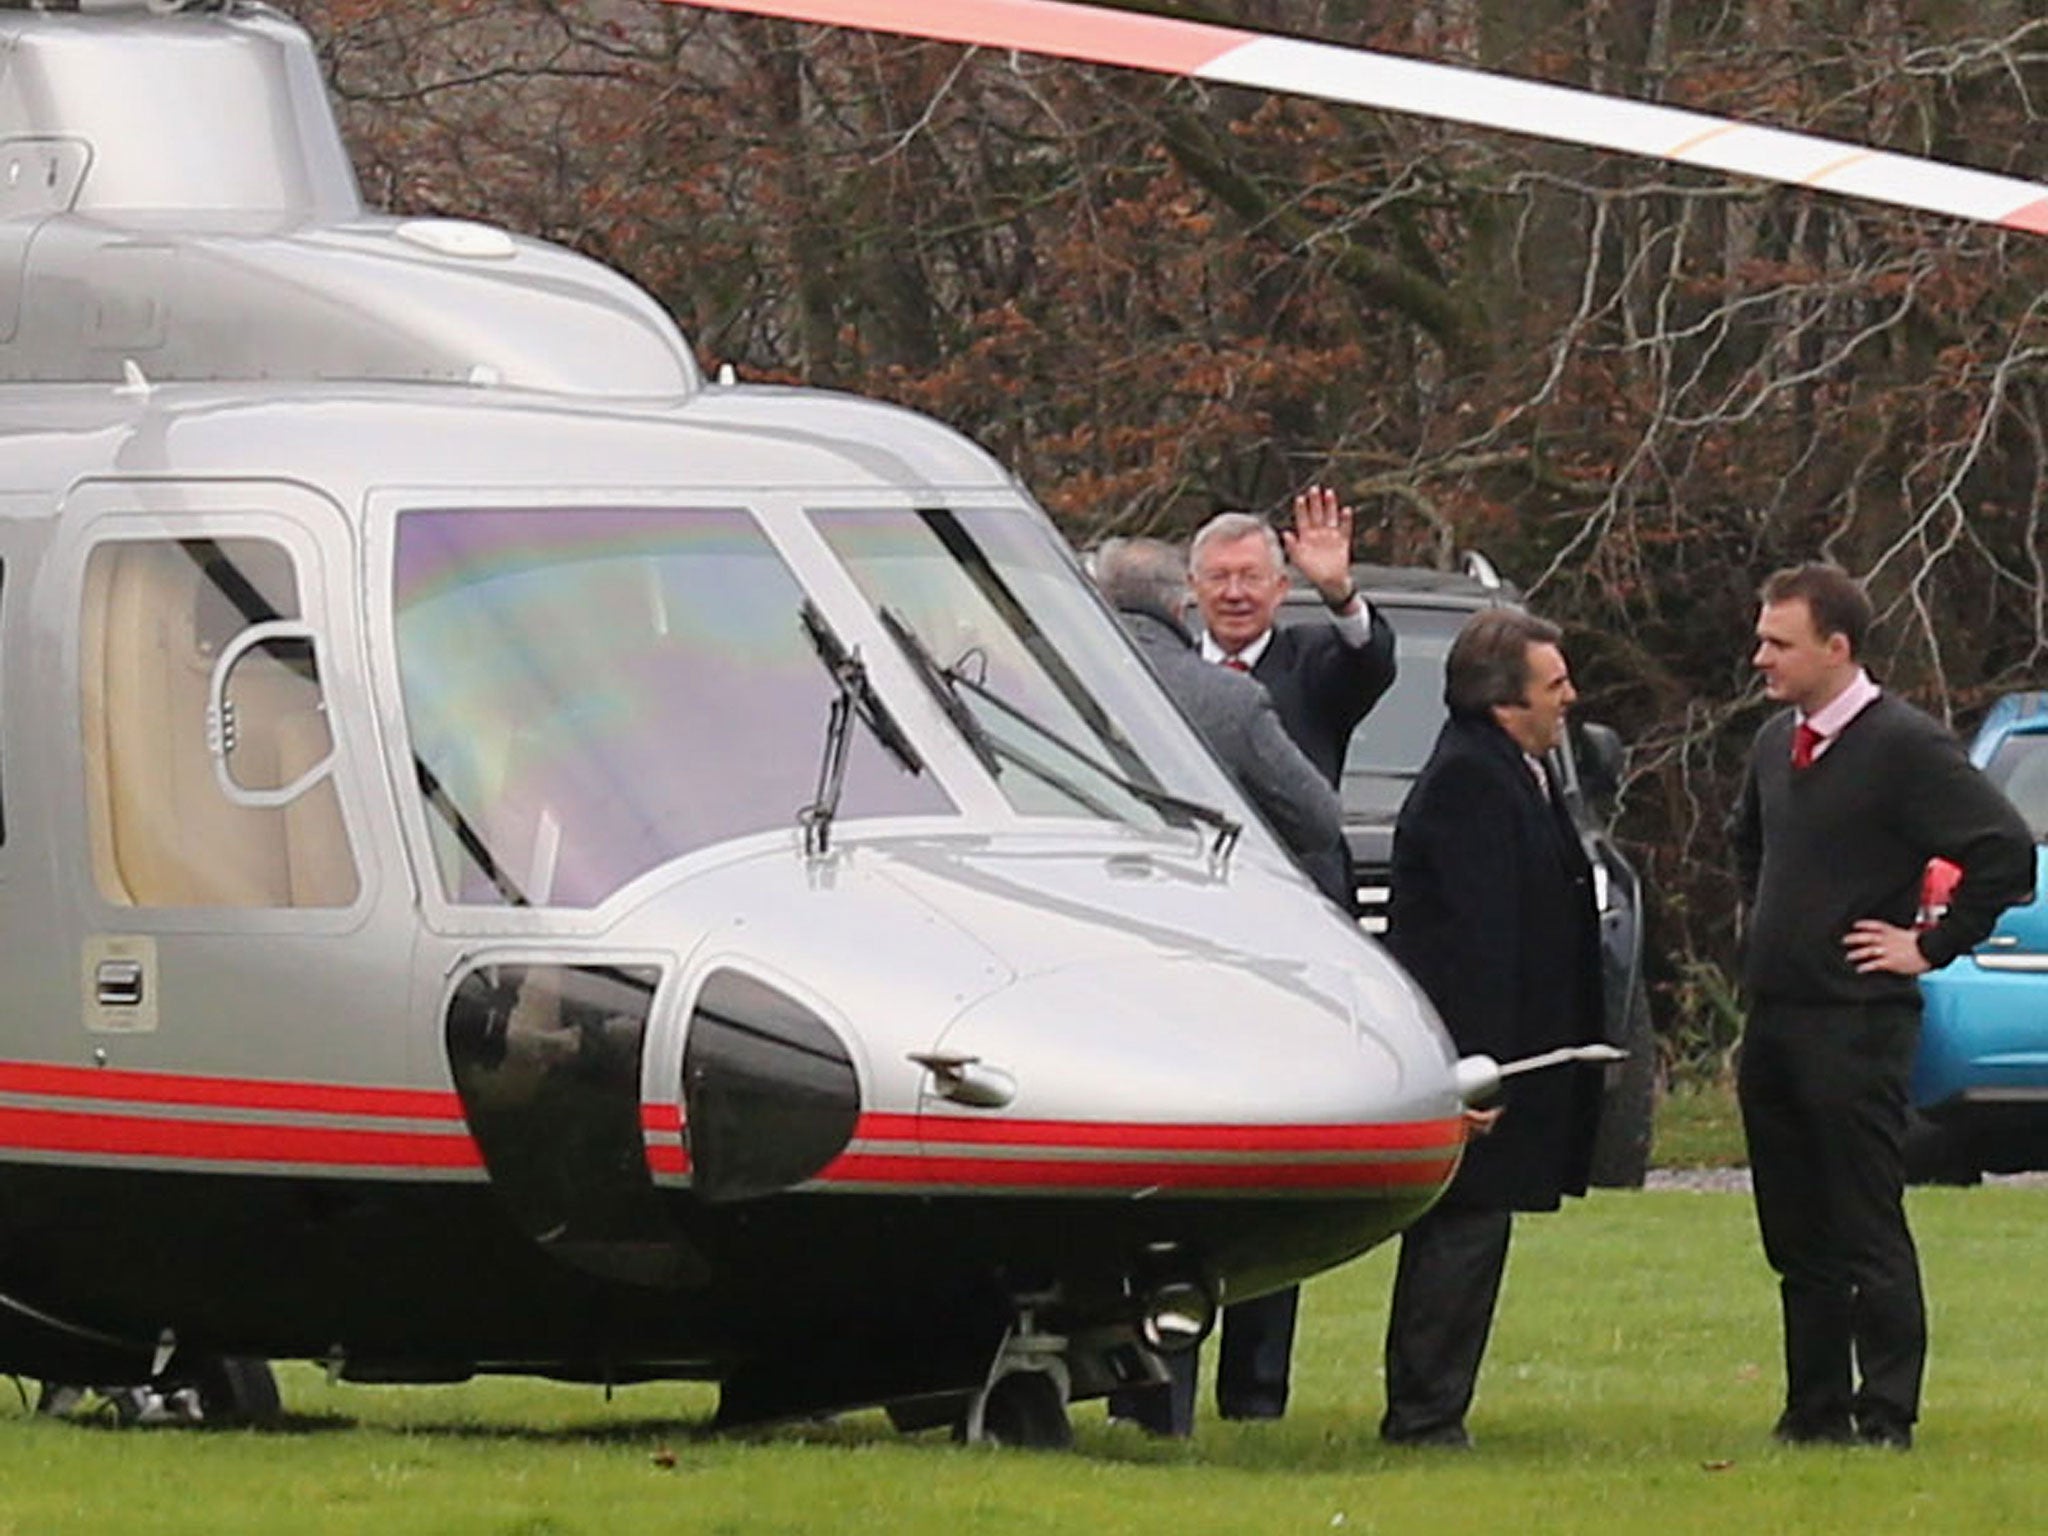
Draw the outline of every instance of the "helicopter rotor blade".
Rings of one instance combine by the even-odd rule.
[[[1549,139],[1902,206],[2028,233],[2048,235],[2048,185],[1805,133],[1748,124],[1724,117],[1363,49],[1059,0],[665,0],[669,3],[1031,53],[1299,95]]]

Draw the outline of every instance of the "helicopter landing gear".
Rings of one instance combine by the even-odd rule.
[[[202,1356],[187,1366],[169,1370],[145,1383],[128,1386],[85,1386],[47,1381],[42,1386],[35,1412],[50,1417],[81,1418],[108,1416],[121,1426],[170,1424],[265,1428],[277,1425],[283,1417],[281,1397],[271,1368],[265,1360],[230,1356]]]
[[[1067,1411],[1071,1382],[1065,1359],[1067,1340],[1061,1335],[1035,1332],[1030,1311],[1025,1311],[998,1351],[986,1384],[969,1399],[955,1430],[955,1438],[967,1443],[987,1443],[1025,1449],[1068,1449],[1074,1441]]]

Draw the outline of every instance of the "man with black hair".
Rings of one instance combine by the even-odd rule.
[[[1951,960],[1986,937],[2002,909],[2031,894],[2034,858],[2027,827],[1944,727],[1874,684],[1859,659],[1873,613],[1861,587],[1838,566],[1812,563],[1775,572],[1762,587],[1753,661],[1770,699],[1788,706],[1761,727],[1730,832],[1747,903],[1743,981],[1749,1007],[1737,1085],[1765,1254],[1781,1281],[1787,1399],[1773,1433],[1785,1443],[1867,1443],[1907,1450],[1917,1416],[1926,1349],[1925,1309],[1917,1258],[1902,1204],[1907,1093],[1922,1011],[1916,977]],[[1944,916],[1922,933],[1913,927],[1925,865],[1940,856],[1963,870]]]
[[[1393,845],[1388,949],[1427,993],[1462,1055],[1482,1053],[1503,1061],[1602,1039],[1602,964],[1591,871],[1575,826],[1548,778],[1543,758],[1560,743],[1575,693],[1555,625],[1505,606],[1480,611],[1463,626],[1446,659],[1445,696],[1449,717],[1398,818]],[[1471,1444],[1466,1422],[1505,1270],[1514,1212],[1551,1210],[1587,1189],[1603,1084],[1598,1068],[1571,1066],[1512,1079],[1495,1106],[1467,1111],[1470,1142],[1450,1189],[1402,1236],[1385,1346],[1387,1408],[1379,1432],[1389,1443],[1464,1449]]]

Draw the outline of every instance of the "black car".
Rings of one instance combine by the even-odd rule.
[[[1520,605],[1517,592],[1474,556],[1463,573],[1358,564],[1352,569],[1357,588],[1393,627],[1397,638],[1397,680],[1352,735],[1341,781],[1346,837],[1357,881],[1356,902],[1362,927],[1375,934],[1386,931],[1393,825],[1405,797],[1428,757],[1446,715],[1443,694],[1445,660],[1452,641],[1471,614],[1489,606]],[[1642,892],[1638,875],[1609,834],[1605,819],[1620,781],[1623,747],[1612,729],[1575,720],[1550,764],[1593,867],[1605,962],[1608,1039],[1631,1053],[1627,1062],[1610,1070],[1607,1107],[1595,1167],[1595,1182],[1612,1186],[1640,1185],[1647,1164],[1656,1058],[1642,978]],[[1325,610],[1317,593],[1303,585],[1290,593],[1280,612],[1281,623],[1318,621]]]

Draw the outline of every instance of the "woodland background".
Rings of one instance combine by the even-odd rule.
[[[1778,564],[1824,554],[1867,578],[1883,616],[1871,661],[1881,679],[1966,730],[1997,691],[2048,684],[2048,240],[1387,115],[1030,58],[761,21],[640,0],[300,0],[289,8],[318,38],[369,202],[394,212],[478,216],[575,247],[632,275],[673,310],[708,368],[880,395],[949,420],[1008,463],[1081,545],[1113,532],[1179,536],[1225,505],[1278,512],[1308,482],[1333,483],[1360,509],[1361,558],[1442,565],[1477,547],[1566,629],[1587,716],[1615,724],[1631,747],[1618,828],[1652,887],[1653,1007],[1672,1064],[1712,1069],[1733,1039],[1733,888],[1722,829],[1752,732],[1766,712],[1747,666],[1756,582]],[[2048,17],[2026,0],[1218,0],[1142,8],[1461,62],[2048,179]]]

